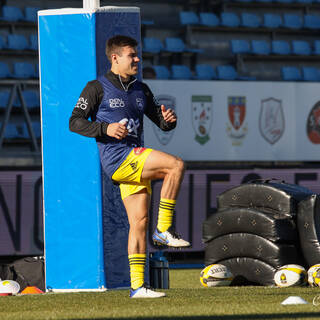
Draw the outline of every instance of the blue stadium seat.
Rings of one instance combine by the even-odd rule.
[[[199,21],[201,25],[209,26],[214,27],[219,25],[220,23],[220,21],[218,17],[213,13],[205,12],[203,12],[199,14],[200,20],[201,21]]]
[[[271,51],[270,46],[270,45],[267,41],[263,40],[252,40],[251,43],[251,49],[253,54],[262,55],[269,55]]]
[[[8,64],[3,62],[0,62],[0,78],[10,78],[11,76],[11,75]]]
[[[35,72],[34,67],[31,63],[25,62],[17,62],[13,64],[13,75],[11,75],[15,78],[35,78]]]
[[[285,66],[281,68],[282,78],[283,80],[288,81],[301,81],[302,79],[301,73],[299,68],[291,66]]]
[[[4,135],[6,139],[15,139],[19,137],[19,135],[16,124],[11,123],[7,123],[5,130],[5,134]]]
[[[320,16],[308,14],[307,13],[304,17],[304,27],[308,29],[320,29]]]
[[[276,0],[274,1],[280,3],[284,3],[288,4],[289,2],[289,4],[294,2],[296,0]]]
[[[31,124],[36,138],[39,139],[41,136],[41,126],[40,122],[32,121]],[[26,123],[23,123],[22,128],[22,132],[23,138],[29,138],[30,136],[27,125]]]
[[[37,7],[25,7],[24,13],[25,11],[24,20],[27,21],[37,23],[37,12],[41,9]]]
[[[298,3],[309,4],[315,1],[311,0],[294,0]]]
[[[251,53],[251,51],[249,43],[247,40],[230,40],[231,48],[231,52],[234,54],[242,54]]]
[[[8,49],[17,50],[24,50],[28,48],[29,47],[28,42],[25,36],[23,35],[13,34],[9,34],[7,37],[7,47]]]
[[[6,41],[4,37],[0,35],[0,49],[5,49],[6,47]]]
[[[289,14],[287,13],[283,15],[283,22],[282,26],[286,28],[295,29],[301,29],[303,25],[303,22],[301,17],[297,15],[293,14]]]
[[[263,22],[262,26],[268,28],[279,28],[281,25],[282,27],[282,19],[280,15],[268,13],[265,13],[263,16]]]
[[[271,44],[271,52],[272,54],[283,55],[287,55],[291,54],[291,51],[289,43],[287,41],[279,40],[273,40]]]
[[[211,65],[205,64],[197,64],[195,67],[195,73],[196,71],[195,79],[200,80],[209,80],[216,79],[216,74],[214,69]]]
[[[181,11],[179,14],[180,19],[180,23],[183,25],[195,25],[199,24],[199,18],[197,14],[195,12],[191,11]]]
[[[143,40],[143,50],[144,52],[155,53],[155,54],[161,52],[159,51],[163,50],[163,45],[160,39],[152,37],[145,37]]]
[[[223,80],[236,80],[238,75],[235,69],[232,65],[221,65],[216,67],[217,73],[217,75],[218,79]]]
[[[1,92],[0,90],[0,108],[2,108],[2,109],[7,107],[9,101],[10,95],[10,91],[6,90],[2,90]]]
[[[315,40],[314,43],[314,47],[313,54],[320,55],[320,40]]]
[[[156,75],[156,79],[161,79],[165,80],[170,78],[170,72],[166,66],[162,65],[157,65],[153,66],[153,68],[155,71]]]
[[[185,44],[181,38],[173,37],[167,37],[165,40],[165,50],[171,52],[184,52],[186,48]]]
[[[234,13],[228,12],[222,12],[220,16],[220,23],[222,26],[229,27],[238,27],[240,24],[240,20],[238,16]]]
[[[267,3],[269,3],[273,1],[271,0],[256,0],[256,2]]]
[[[258,28],[261,24],[260,18],[256,15],[251,13],[242,13],[241,16],[241,26],[251,28]]]
[[[320,81],[320,70],[314,67],[302,67],[302,79],[305,81]]]
[[[34,108],[39,108],[40,106],[40,99],[39,92],[36,90],[23,90],[22,93],[23,97],[27,107],[31,109]],[[21,107],[21,102],[18,96],[17,96],[13,104],[14,107]]]
[[[172,65],[171,68],[171,75],[172,79],[179,80],[188,80],[192,79],[192,75],[191,71],[189,67],[185,65]]]
[[[292,42],[292,54],[297,55],[310,55],[311,53],[311,49],[310,45],[307,41],[295,40],[293,41]]]
[[[38,49],[38,38],[37,34],[31,34],[29,37],[29,49],[37,51]]]
[[[2,8],[2,14],[1,19],[7,21],[14,21],[23,20],[23,14],[20,8],[17,7],[4,5]]]
[[[155,20],[141,20],[141,25],[150,26],[155,24],[154,21]]]

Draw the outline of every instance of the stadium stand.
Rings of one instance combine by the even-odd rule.
[[[156,75],[156,79],[161,80],[166,80],[170,78],[170,72],[166,66],[162,65],[154,65],[153,68],[155,71]]]
[[[200,24],[204,26],[215,27],[219,25],[220,23],[220,21],[218,17],[213,13],[209,12],[201,12],[199,15],[200,20],[199,21]]]
[[[285,66],[281,68],[282,75],[282,79],[286,81],[298,81],[302,80],[301,72],[300,72],[299,68],[291,66]]]
[[[189,80],[193,78],[191,71],[188,66],[184,65],[172,65],[171,68],[171,75],[172,79],[177,80]]]
[[[216,73],[214,69],[211,65],[205,64],[197,64],[195,67],[195,73],[196,73],[194,78],[198,80],[212,80],[217,78]]]

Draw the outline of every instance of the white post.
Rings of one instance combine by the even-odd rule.
[[[83,8],[86,9],[92,9],[99,8],[100,6],[100,0],[83,0]]]

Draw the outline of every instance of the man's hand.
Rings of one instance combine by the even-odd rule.
[[[172,123],[177,121],[177,117],[175,113],[172,109],[166,109],[164,105],[161,105],[161,109],[163,117],[166,122]]]
[[[108,125],[107,130],[107,135],[111,137],[113,137],[119,140],[121,140],[127,136],[128,132],[127,127],[127,123],[112,123]]]

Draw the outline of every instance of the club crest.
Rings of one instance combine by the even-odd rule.
[[[282,107],[282,101],[274,98],[270,98],[261,100],[261,105],[259,119],[259,126],[260,132],[262,136],[268,143],[273,144],[277,142],[282,136],[284,132],[285,128],[285,122],[284,115]]]
[[[206,143],[210,139],[209,134],[212,122],[212,96],[200,96],[192,96],[192,123],[196,134],[195,139],[198,143],[202,145]]]
[[[228,114],[230,123],[231,124],[227,123],[227,132],[228,136],[232,139],[232,145],[241,145],[242,141],[245,137],[247,133],[248,129],[247,125],[248,124],[244,123],[246,112],[246,97],[240,96],[232,96],[228,98]]]
[[[320,101],[314,105],[309,114],[307,121],[307,134],[310,141],[315,144],[320,144]]]
[[[162,145],[167,145],[170,141],[171,140],[174,133],[174,130],[166,131],[162,131],[161,129],[154,125],[153,128],[155,134],[157,138]],[[166,109],[170,108],[176,112],[176,98],[172,96],[166,95],[159,95],[155,97],[155,99],[159,105],[163,104],[166,108]]]

